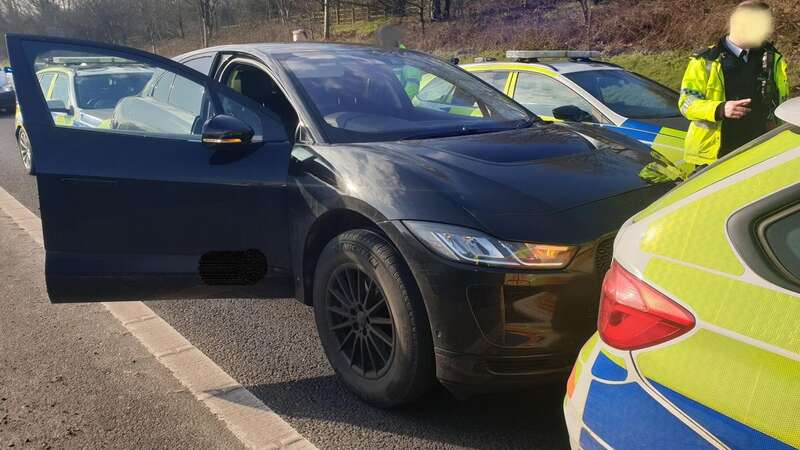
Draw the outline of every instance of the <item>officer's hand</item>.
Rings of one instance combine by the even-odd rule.
[[[747,115],[752,110],[748,107],[750,104],[752,99],[743,99],[741,100],[729,101],[725,103],[724,110],[724,117],[731,119],[739,119]]]

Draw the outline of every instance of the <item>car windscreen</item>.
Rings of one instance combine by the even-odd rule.
[[[633,73],[622,70],[590,70],[564,74],[566,77],[574,82],[616,113],[627,118],[640,119],[651,119],[675,117],[681,116],[677,106],[679,97],[677,93],[659,84]]]
[[[499,131],[529,126],[535,116],[477,78],[452,65],[417,52],[362,48],[352,48],[347,50],[323,51],[302,51],[274,55],[287,71],[322,128],[329,141],[336,143],[382,141],[429,138]]]
[[[139,94],[151,78],[152,72],[144,72],[104,74],[79,75],[75,76],[75,94],[78,107],[82,109],[103,109],[114,108],[122,98]]]

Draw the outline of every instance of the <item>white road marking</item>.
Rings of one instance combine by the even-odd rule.
[[[260,400],[246,389],[142,302],[113,302],[102,305],[163,365],[202,403],[211,410],[244,445],[253,449],[273,449],[280,448],[303,449],[317,448],[308,441]],[[40,219],[0,186],[0,210],[6,214],[36,242],[43,247],[43,233]]]

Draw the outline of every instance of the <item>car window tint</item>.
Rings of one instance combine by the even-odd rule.
[[[50,72],[48,73],[40,74],[39,82],[45,98],[49,100],[48,93],[50,87],[53,80],[55,76],[55,73]]]
[[[779,219],[767,226],[764,236],[767,244],[774,254],[777,261],[786,271],[794,277],[794,281],[800,281],[800,207],[795,207],[792,212]]]
[[[157,100],[165,103],[168,101],[173,82],[175,78],[175,74],[168,72],[163,72],[159,77],[155,84],[154,89],[153,87],[152,97]]]
[[[213,60],[213,56],[209,55],[210,56],[204,56],[186,61],[183,62],[183,64],[204,74],[204,75],[208,75],[210,71]]]
[[[199,115],[201,110],[205,90],[203,86],[181,76],[175,76],[172,91],[169,97],[169,103],[181,109],[194,115]]]
[[[598,118],[595,110],[590,103],[562,83],[545,75],[527,72],[520,72],[518,76],[513,98],[531,111],[538,115],[550,118],[554,116],[553,109],[565,106],[574,106]]]
[[[480,71],[472,73],[479,78],[488,83],[503,93],[509,72],[503,71]]]
[[[62,73],[57,75],[54,83],[52,92],[50,100],[61,101],[66,108],[70,105],[69,96],[69,78],[67,75]]]

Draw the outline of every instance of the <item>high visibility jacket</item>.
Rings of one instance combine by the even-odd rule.
[[[722,51],[720,43],[703,52],[694,55],[690,60],[682,82],[679,106],[681,113],[691,122],[685,142],[685,150],[684,161],[696,165],[710,164],[716,160],[721,146],[722,122],[717,120],[716,113],[718,106],[726,101],[724,78],[721,60]],[[780,103],[788,99],[789,87],[786,60],[771,45],[767,44],[767,51],[774,51],[774,78]]]

